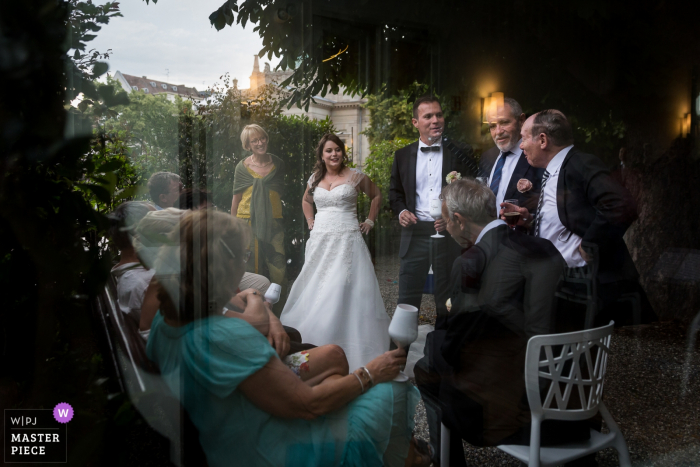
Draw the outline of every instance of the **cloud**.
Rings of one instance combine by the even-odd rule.
[[[211,86],[226,72],[239,80],[239,87],[248,88],[255,54],[262,48],[262,41],[251,25],[244,29],[238,24],[218,32],[211,26],[208,19],[209,14],[219,7],[223,0],[163,0],[155,4],[146,5],[144,1],[132,0],[120,4],[123,17],[114,18],[97,33],[97,38],[88,44],[88,48],[94,48],[102,52],[113,49],[109,61],[111,74],[117,70],[125,73],[195,87],[201,90]],[[261,58],[261,68],[266,60]],[[271,65],[276,66],[276,60]]]

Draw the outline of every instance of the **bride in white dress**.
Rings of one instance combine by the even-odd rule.
[[[317,345],[336,344],[344,349],[351,369],[361,366],[389,349],[388,327],[390,320],[386,312],[370,256],[361,234],[369,232],[377,215],[381,199],[381,192],[371,180],[359,170],[345,167],[345,145],[336,135],[324,135],[317,149],[317,161],[314,173],[309,180],[303,203],[303,209],[311,234],[306,246],[304,266],[294,283],[280,318],[283,324],[299,329],[304,341]],[[368,220],[362,223],[357,222],[357,197],[360,190],[372,199]],[[313,203],[318,210],[314,219]]]

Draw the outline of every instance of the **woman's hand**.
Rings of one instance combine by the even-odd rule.
[[[307,221],[309,230],[313,230],[313,228],[315,221],[313,218],[311,218],[307,219]]]
[[[406,364],[406,350],[400,348],[390,351],[388,351],[377,357],[366,365],[374,381],[374,384],[377,384],[393,380],[399,373],[401,367]]]
[[[290,348],[290,341],[289,336],[284,329],[282,324],[278,318],[272,314],[269,303],[264,304],[270,315],[269,322],[269,332],[267,336],[268,341],[275,350],[280,358],[283,359],[288,355]]]
[[[363,223],[360,223],[360,229],[363,235],[364,234],[368,234],[372,228],[373,226],[365,222],[361,222]]]

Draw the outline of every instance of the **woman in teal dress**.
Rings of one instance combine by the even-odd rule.
[[[163,251],[156,265],[156,275],[160,288],[161,308],[153,321],[147,348],[148,355],[159,367],[163,378],[184,406],[200,433],[200,440],[210,466],[382,466],[425,465],[426,457],[417,455],[411,435],[415,408],[419,395],[411,384],[392,382],[405,360],[404,350],[389,351],[346,376],[334,375],[324,379],[316,378],[314,385],[304,382],[281,361],[263,334],[264,323],[253,326],[246,321],[221,315],[221,310],[231,297],[245,269],[246,247],[249,242],[249,228],[242,222],[222,213],[202,210],[186,213],[180,225],[180,255]],[[302,366],[311,373],[319,362],[313,358],[313,349]]]

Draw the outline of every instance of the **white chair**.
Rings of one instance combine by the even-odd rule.
[[[613,325],[612,321],[608,326],[571,333],[534,336],[529,340],[526,354],[525,373],[526,390],[531,412],[531,435],[530,446],[512,445],[501,445],[497,447],[530,466],[553,466],[565,463],[613,446],[617,451],[621,466],[631,466],[628,449],[621,432],[602,401],[603,384]],[[607,435],[591,429],[589,440],[550,447],[540,447],[540,426],[544,420],[553,419],[574,421],[588,419],[594,416],[599,410],[610,431]],[[580,402],[580,407],[570,408],[572,397]],[[547,381],[541,392],[540,380]]]

